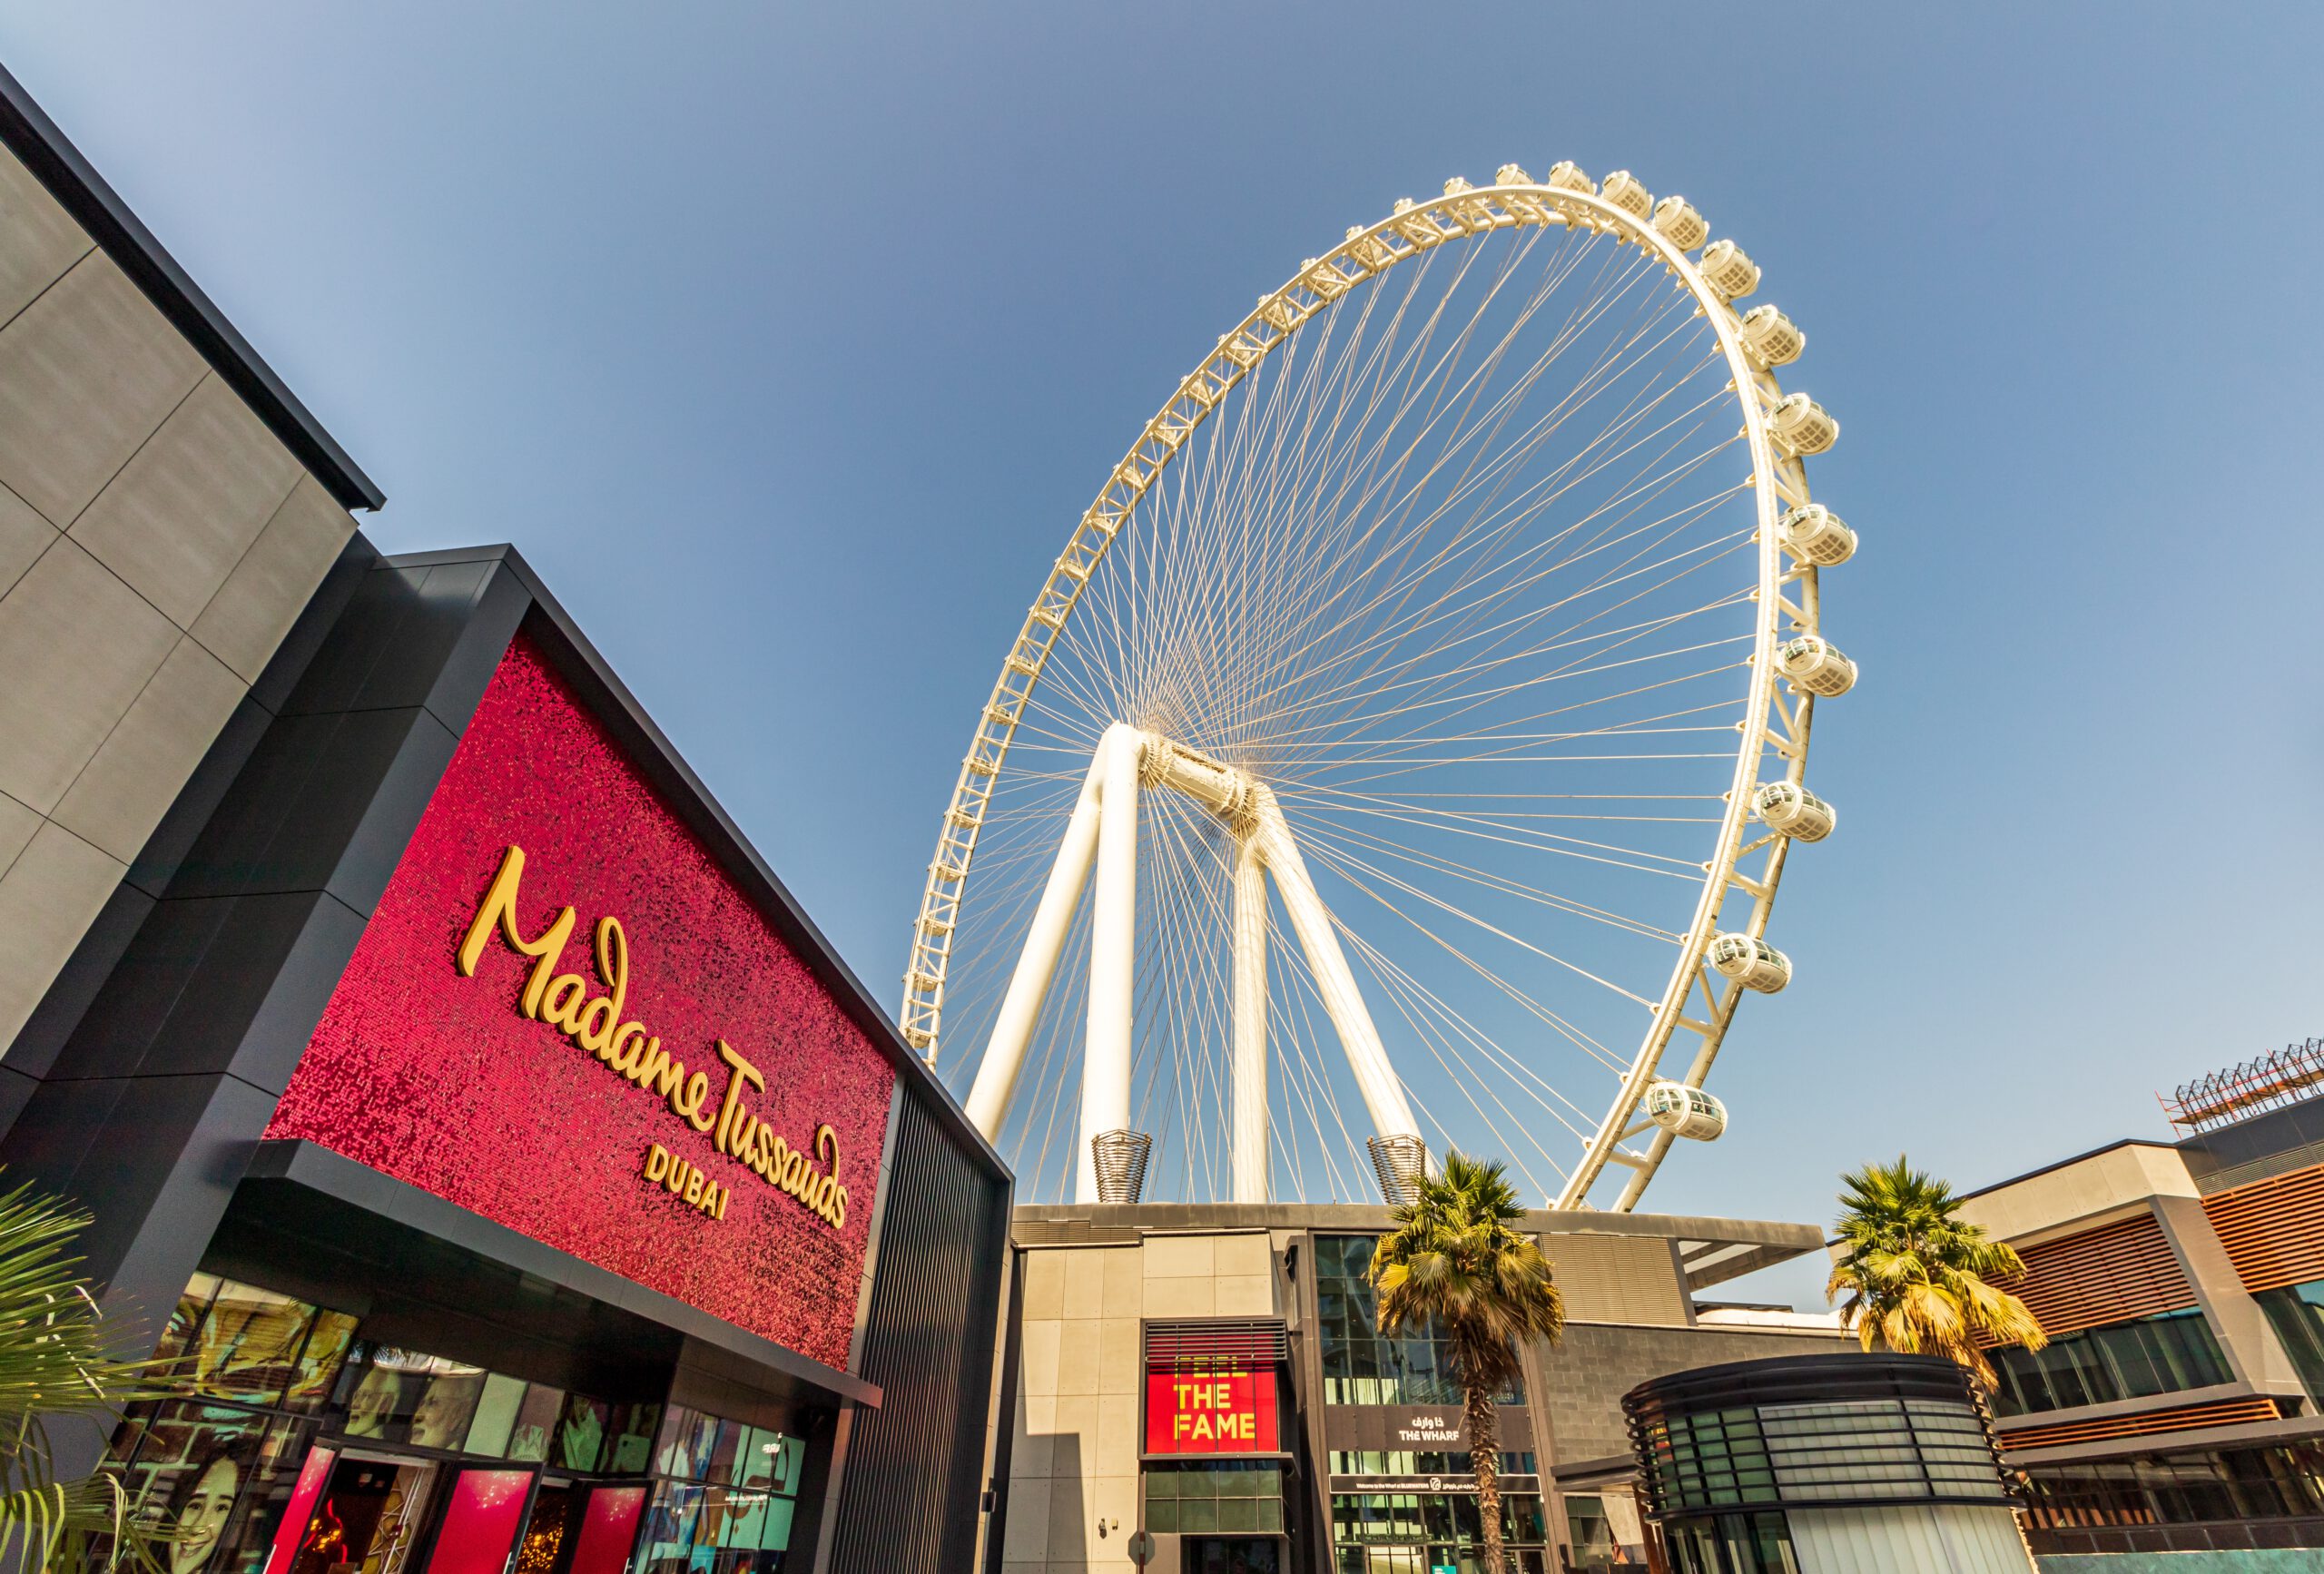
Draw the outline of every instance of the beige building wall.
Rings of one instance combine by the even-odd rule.
[[[1151,1235],[1128,1244],[1079,1246],[1030,1246],[1024,1249],[1019,1392],[1011,1447],[1009,1496],[1001,1558],[1002,1574],[1080,1574],[1084,1570],[1131,1570],[1126,1539],[1138,1526],[1141,1319],[1282,1315],[1268,1231]]]
[[[11,1042],[354,530],[353,520],[15,156],[0,152],[0,1047]]]
[[[1015,1219],[1019,1343],[1003,1530],[983,1566],[1000,1574],[1130,1573],[1127,1540],[1140,1523],[1141,1321],[1278,1316],[1314,1333],[1285,1274],[1285,1250],[1317,1235],[1375,1235],[1390,1224],[1388,1210],[1366,1205],[1021,1205]],[[1747,1245],[1775,1262],[1817,1251],[1822,1236],[1813,1226],[1646,1215],[1531,1214],[1565,1300],[1569,1325],[1560,1345],[1532,1351],[1527,1382],[1538,1451],[1581,1472],[1546,1494],[1555,1541],[1569,1535],[1561,1512],[1565,1492],[1598,1496],[1630,1543],[1638,1539],[1620,1394],[1643,1379],[1717,1362],[1855,1348],[1830,1323],[1801,1318],[1777,1325],[1714,1326],[1699,1318],[1682,1255],[1690,1247],[1718,1258]],[[1174,1568],[1177,1538],[1163,1536],[1157,1566]]]
[[[1965,1196],[1959,1216],[1982,1226],[1994,1238],[2023,1246],[2053,1235],[2073,1233],[2145,1210],[2156,1197],[2196,1198],[2199,1190],[2176,1148],[2159,1143],[2128,1142]]]

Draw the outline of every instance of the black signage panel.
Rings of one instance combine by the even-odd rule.
[[[1332,1405],[1324,1408],[1324,1430],[1327,1450],[1425,1452],[1465,1452],[1469,1445],[1462,1411],[1457,1405],[1438,1407]],[[1531,1452],[1533,1447],[1529,1412],[1522,1406],[1500,1406],[1497,1410],[1500,1449],[1504,1452]]]

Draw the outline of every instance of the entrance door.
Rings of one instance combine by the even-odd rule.
[[[1182,1545],[1182,1567],[1186,1574],[1284,1574],[1281,1559],[1284,1542],[1273,1538],[1188,1538]]]
[[[566,1565],[559,1558],[576,1537],[586,1489],[577,1488],[570,1481],[545,1478],[535,1494],[516,1560],[508,1574],[561,1574]]]
[[[463,1468],[452,1471],[443,1515],[427,1569],[428,1574],[504,1574],[518,1530],[524,1520],[536,1474],[527,1469]]]
[[[290,1567],[290,1574],[332,1574],[335,1569],[357,1574],[405,1574],[438,1467],[429,1462],[349,1454],[332,1469]]]
[[[643,1485],[597,1486],[546,1477],[535,1492],[509,1574],[625,1574],[646,1491]]]
[[[573,1543],[573,1553],[562,1574],[624,1574],[647,1492],[644,1486],[599,1486],[590,1491],[586,1507],[577,1515],[569,1517],[567,1540]]]

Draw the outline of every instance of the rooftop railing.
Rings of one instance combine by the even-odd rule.
[[[2170,1097],[2157,1096],[2171,1125],[2191,1131],[2211,1130],[2309,1097],[2324,1081],[2324,1038],[2312,1038],[2179,1087]]]

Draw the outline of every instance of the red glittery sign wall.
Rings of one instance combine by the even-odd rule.
[[[520,636],[504,659],[362,937],[268,1129],[268,1136],[306,1138],[836,1368],[846,1363],[895,1071],[566,686],[535,644]],[[710,1110],[719,1109],[731,1079],[720,1039],[763,1074],[764,1090],[743,1089],[749,1112],[850,1191],[840,1228],[803,1201],[763,1178],[765,1146],[732,1157],[649,1085],[638,1085],[554,1022],[527,1017],[521,1005],[535,965],[495,929],[470,978],[460,975],[458,952],[512,844],[525,854],[514,918],[522,937],[537,941],[568,905],[576,916],[554,972],[578,976],[592,999],[611,993],[592,939],[603,917],[616,917],[626,940],[626,983],[618,1014],[658,1038],[663,1052],[709,1076]],[[643,1173],[655,1145],[727,1192],[721,1216]]]

